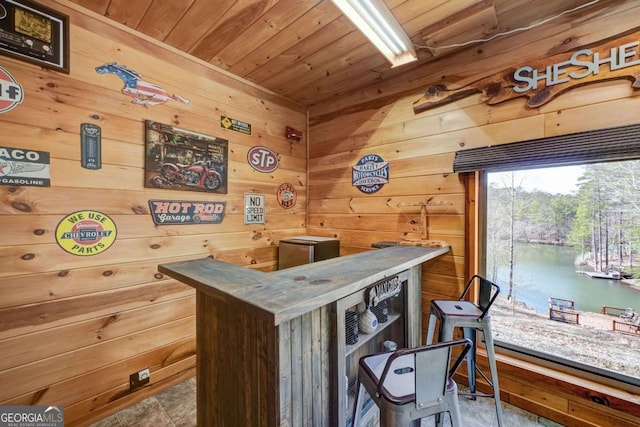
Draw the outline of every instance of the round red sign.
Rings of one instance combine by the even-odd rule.
[[[9,111],[22,102],[23,98],[23,88],[6,69],[0,66],[0,85],[3,89],[0,93],[0,114]]]
[[[279,186],[277,193],[277,199],[280,206],[286,209],[294,207],[296,205],[297,197],[297,193],[294,186],[288,183],[284,183]]]
[[[267,173],[273,172],[277,169],[279,164],[277,155],[269,148],[262,146],[254,146],[249,151],[247,155],[247,159],[250,165],[256,170],[260,172]]]

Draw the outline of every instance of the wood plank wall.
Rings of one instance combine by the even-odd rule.
[[[309,233],[334,235],[340,239],[343,253],[368,250],[373,241],[415,239],[421,236],[419,203],[427,203],[429,239],[449,241],[453,249],[450,254],[428,263],[423,268],[423,310],[427,310],[430,299],[457,297],[474,262],[469,255],[475,252],[473,213],[475,203],[472,177],[453,174],[453,161],[456,150],[637,123],[640,109],[640,92],[632,90],[629,81],[605,82],[573,90],[538,109],[526,108],[524,98],[492,106],[485,105],[477,95],[415,115],[411,106],[427,86],[445,79],[465,84],[505,69],[614,36],[635,28],[640,7],[636,2],[609,2],[611,8],[599,14],[588,13],[520,34],[507,42],[500,40],[448,56],[406,74],[400,79],[382,80],[378,85],[310,108],[309,187]],[[504,400],[569,426],[640,425],[640,401],[635,394],[503,358],[499,368]],[[366,195],[351,185],[351,169],[366,154],[377,154],[390,163],[390,183],[374,194]],[[592,402],[593,395],[607,397],[610,407]],[[423,327],[428,316],[425,311]]]
[[[0,116],[2,146],[50,152],[51,158],[51,188],[0,186],[0,405],[65,405],[66,426],[86,425],[195,374],[195,297],[192,289],[157,272],[156,264],[208,256],[253,268],[271,270],[277,267],[277,244],[280,238],[306,234],[306,142],[291,142],[284,137],[285,125],[306,131],[306,110],[270,93],[232,78],[122,27],[109,25],[103,18],[82,12],[79,8],[62,0],[40,2],[70,15],[71,74],[67,75],[1,56],[0,65],[8,70],[24,88],[24,103]],[[229,179],[227,195],[144,188],[144,120],[153,120],[229,140]],[[118,234],[115,245],[99,255],[83,257],[67,254],[55,243],[54,230],[64,215],[80,210],[97,210],[110,216],[116,223]],[[220,225],[155,226],[149,212],[148,199],[226,201],[226,215]],[[113,61],[138,71],[147,80],[192,101],[187,106],[176,102],[145,108],[121,93],[122,81],[114,75],[97,75],[94,67]],[[102,128],[102,167],[99,171],[80,168],[80,123],[94,123]],[[255,172],[246,161],[250,146],[267,146],[279,154],[280,168],[271,174]],[[243,205],[246,192],[264,193],[267,206],[266,225],[243,225]],[[298,202],[294,208],[285,210],[276,203],[276,188],[286,181],[298,189]],[[226,115],[252,124],[252,136],[220,128],[220,115]],[[150,367],[150,386],[129,392],[129,374]]]

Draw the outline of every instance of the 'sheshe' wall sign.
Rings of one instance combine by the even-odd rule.
[[[607,80],[628,79],[632,81],[632,87],[636,89],[640,88],[640,30],[622,37],[588,48],[582,48],[575,51],[559,54],[506,70],[456,89],[449,89],[446,85],[436,84],[429,87],[424,96],[414,102],[413,108],[416,113],[466,97],[476,93],[482,93],[482,101],[490,105],[519,97],[528,97],[527,106],[534,108],[541,106],[565,91],[588,84]]]

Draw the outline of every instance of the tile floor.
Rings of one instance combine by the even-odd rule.
[[[191,378],[155,395],[148,398],[94,424],[90,427],[196,427],[196,385],[195,378]]]
[[[195,378],[191,378],[109,417],[95,423],[90,427],[196,427],[196,389]],[[495,411],[494,400],[489,398],[480,398],[474,401],[461,396],[460,401],[464,427],[488,427],[497,426]],[[561,425],[537,416],[510,405],[503,404],[503,415],[505,427],[534,427],[538,426],[553,427],[562,427]],[[422,426],[434,426],[433,420],[428,418],[423,421]],[[444,425],[449,426],[449,420],[446,418]]]

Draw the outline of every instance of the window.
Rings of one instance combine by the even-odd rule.
[[[492,309],[493,331],[497,345],[634,385],[640,385],[640,284],[640,262],[637,252],[640,248],[640,160],[487,173],[486,204],[486,276],[501,287],[501,295]]]

